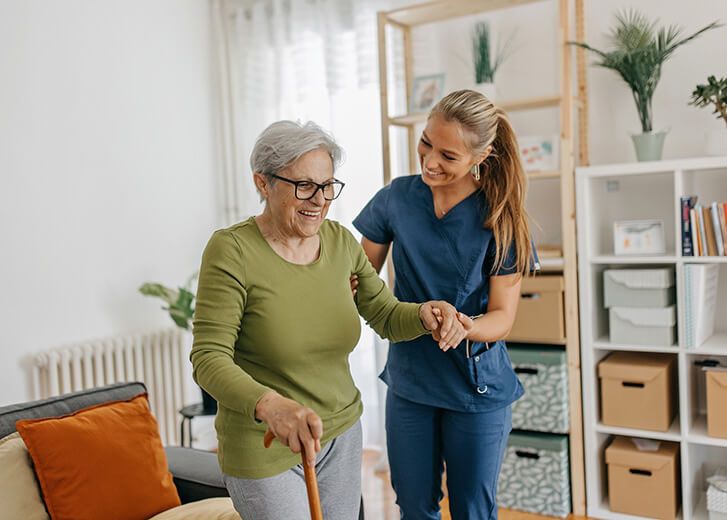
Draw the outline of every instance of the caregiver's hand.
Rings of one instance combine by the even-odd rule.
[[[433,337],[438,343],[441,350],[446,351],[451,348],[456,348],[459,344],[466,336],[466,332],[462,324],[458,319],[458,313],[455,307],[444,301],[430,301],[423,304],[420,308],[420,317],[425,327],[432,332]]]
[[[281,443],[290,448],[293,453],[300,453],[303,447],[306,457],[311,465],[315,464],[316,453],[321,449],[320,441],[323,431],[322,420],[312,409],[305,407],[294,401],[284,397],[273,391],[264,394],[257,404],[255,411],[256,418],[266,423],[269,429]]]

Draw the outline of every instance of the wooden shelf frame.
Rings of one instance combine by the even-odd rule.
[[[564,346],[567,356],[569,382],[571,491],[574,515],[585,515],[586,504],[581,387],[578,287],[576,251],[575,202],[575,155],[577,146],[579,165],[588,165],[587,140],[587,100],[585,64],[585,52],[581,49],[575,49],[568,42],[575,39],[584,41],[584,0],[437,0],[429,2],[378,13],[378,36],[380,97],[382,133],[383,173],[384,184],[388,184],[392,178],[390,131],[392,127],[404,128],[407,132],[409,173],[417,171],[416,142],[416,126],[425,122],[427,114],[389,114],[387,27],[391,26],[401,31],[403,38],[404,83],[406,90],[406,107],[410,106],[410,96],[413,79],[412,27],[491,11],[546,2],[554,4],[559,16],[557,21],[559,64],[559,90],[557,94],[506,101],[497,104],[507,112],[546,109],[557,109],[560,123],[560,164],[558,171],[528,172],[528,180],[543,182],[549,179],[559,182],[561,206],[560,215],[562,241],[562,259],[550,263],[549,270],[556,269],[562,272],[565,280],[564,303],[566,339]],[[393,280],[393,266],[388,262],[389,279]],[[574,79],[577,79],[577,93],[574,93]],[[575,25],[571,19],[573,9]],[[579,134],[573,135],[576,127]]]

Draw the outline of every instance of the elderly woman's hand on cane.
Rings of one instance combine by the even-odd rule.
[[[320,439],[323,433],[321,419],[314,411],[280,395],[274,392],[269,392],[261,398],[256,409],[257,417],[267,423],[269,428],[264,437],[264,445],[267,449],[275,438],[296,453],[300,452],[303,466],[307,493],[312,520],[323,520],[322,512],[315,468],[316,453],[320,451]]]

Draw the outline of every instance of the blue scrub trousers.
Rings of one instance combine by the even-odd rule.
[[[502,461],[511,429],[511,405],[489,412],[458,412],[416,403],[400,397],[389,391],[387,395],[386,410],[387,446],[393,487],[396,493],[402,520],[441,520],[439,503],[443,497],[441,486],[443,468],[446,463],[448,497],[453,520],[497,520],[496,490]]]

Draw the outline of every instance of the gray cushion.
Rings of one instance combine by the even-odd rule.
[[[87,407],[112,401],[127,400],[147,391],[145,386],[137,381],[132,383],[121,383],[77,392],[42,400],[0,407],[0,439],[16,431],[15,425],[17,420],[50,417],[66,415]]]
[[[178,447],[165,447],[169,468],[173,475],[175,484],[182,502],[186,503],[212,497],[224,497],[228,495],[219,466],[216,453],[188,448]]]

